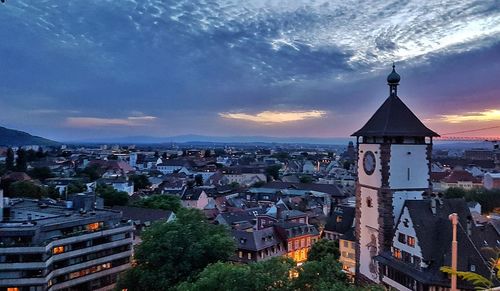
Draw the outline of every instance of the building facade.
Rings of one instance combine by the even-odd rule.
[[[122,222],[121,213],[108,210],[76,208],[77,210],[67,207],[47,204],[38,200],[5,199],[7,203],[2,203],[3,215],[0,224],[0,290],[20,291],[25,290],[33,291],[56,290],[112,290],[119,274],[129,268],[132,251],[132,224]]]

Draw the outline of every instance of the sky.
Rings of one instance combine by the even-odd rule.
[[[217,136],[344,137],[359,129],[390,94],[385,80],[394,61],[401,78],[398,95],[428,127],[442,134],[481,128],[500,126],[500,4],[499,0],[453,1],[398,0],[394,1],[251,0],[84,0],[7,0],[0,8],[0,125],[61,141],[130,136],[170,136],[190,134]],[[464,135],[500,136],[500,127]]]

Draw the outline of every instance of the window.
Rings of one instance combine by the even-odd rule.
[[[311,245],[311,238],[309,237],[307,237],[307,246],[310,247]]]
[[[405,251],[400,252],[402,253],[402,260],[406,263],[411,263],[411,258],[412,258],[411,254]]]
[[[349,247],[349,242],[345,240],[343,241],[344,243],[344,247],[347,248]]]
[[[302,239],[301,240],[301,245],[302,249],[304,247],[306,247],[306,243],[304,238]]]
[[[403,221],[403,225],[406,227],[409,227],[409,221],[406,217]]]
[[[398,259],[402,259],[402,255],[401,251],[397,248],[394,248],[393,252],[393,256]]]
[[[341,223],[343,219],[343,218],[340,214],[338,217],[337,215],[336,221],[337,223]]]
[[[99,222],[94,222],[96,223],[92,223],[85,226],[86,230],[89,231],[95,231],[99,230],[101,225],[102,225],[102,221],[101,223]]]
[[[294,243],[294,247],[295,249],[299,249],[301,247],[299,245],[300,241],[298,240],[297,239]]]
[[[252,259],[252,255],[253,254],[249,253],[248,252],[247,257],[250,261]]]
[[[240,250],[238,256],[239,254],[239,258],[243,258],[243,252],[241,251]]]
[[[292,242],[288,242],[288,251],[291,251],[293,249]]]
[[[59,254],[64,252],[64,246],[56,246],[58,247],[54,247],[53,250],[53,254],[56,255],[54,254]]]
[[[414,247],[415,245],[415,238],[411,236],[407,236],[407,242],[408,246]]]
[[[17,287],[11,287],[7,288],[7,291],[17,291],[21,290]]]
[[[404,244],[406,243],[406,235],[402,233],[398,233],[398,241]]]
[[[372,199],[371,197],[367,197],[366,199],[366,203],[367,207],[371,208],[372,207],[373,207],[372,203]]]

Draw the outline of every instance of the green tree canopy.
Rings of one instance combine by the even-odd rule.
[[[86,185],[81,181],[79,180],[75,180],[68,184],[67,189],[67,194],[72,194],[85,192],[87,189]]]
[[[138,190],[147,188],[147,187],[151,186],[151,182],[149,180],[147,175],[143,174],[134,174],[130,176],[130,181],[131,179],[134,183],[134,191],[138,191]]]
[[[49,167],[36,167],[29,171],[29,174],[32,178],[42,180],[42,181],[46,179],[54,177],[54,175]]]
[[[451,188],[446,189],[444,193],[444,198],[450,199],[451,198],[464,198],[466,194],[466,190],[462,188],[455,187],[451,187]]]
[[[42,187],[37,185],[30,181],[19,181],[11,184],[10,184],[8,191],[8,195],[11,197],[22,197],[39,199],[46,195],[46,190]]]
[[[279,178],[279,172],[281,168],[281,165],[273,165],[266,168],[266,174],[276,180]]]
[[[26,152],[24,149],[20,148],[17,151],[17,156],[15,170],[21,172],[26,172],[27,168],[27,161]]]
[[[202,186],[203,184],[203,176],[201,174],[197,174],[194,178],[196,186],[197,185],[198,186]]]
[[[100,166],[96,164],[93,165],[89,166],[88,166],[77,174],[79,177],[86,178],[90,181],[92,181],[92,182],[98,179],[104,174],[105,170]]]
[[[117,287],[118,290],[125,288],[131,291],[140,290],[175,290],[174,286],[181,282],[193,277],[200,273],[208,265],[220,261],[224,261],[234,254],[235,248],[233,240],[224,226],[210,224],[200,210],[184,208],[177,213],[175,221],[169,223],[163,222],[155,223],[142,234],[142,242],[137,248],[135,258],[137,265],[120,277]]]
[[[117,205],[126,205],[128,202],[129,198],[128,193],[122,191],[118,191],[113,188],[112,186],[104,184],[98,184],[95,191],[104,201],[104,205],[107,206],[111,207]]]
[[[10,171],[15,170],[14,163],[15,158],[14,157],[15,155],[13,149],[9,147],[7,150],[6,157],[6,167],[7,171]]]
[[[332,240],[321,239],[312,245],[311,249],[308,253],[308,261],[319,261],[328,256],[332,256],[336,259],[340,258],[340,254],[339,249],[335,242],[331,241]]]
[[[224,290],[244,291],[265,290],[288,290],[290,284],[289,275],[294,265],[292,259],[282,258],[275,258],[262,262],[245,265],[219,262],[208,266],[198,275],[194,281],[190,282],[184,282],[177,287],[177,290],[184,291]]]
[[[181,207],[181,202],[179,197],[171,195],[152,195],[152,196],[135,201],[130,205],[133,206],[147,208],[157,209],[170,210],[176,213]]]

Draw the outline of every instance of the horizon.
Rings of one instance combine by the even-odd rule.
[[[175,7],[162,3],[79,1],[26,3],[12,0],[0,6],[0,13],[6,17],[0,36],[11,41],[0,43],[0,65],[1,125],[51,139],[64,141],[148,135],[156,138],[189,135],[228,137],[262,136],[280,138],[345,138],[361,127],[388,96],[386,78],[394,61],[401,77],[399,96],[428,127],[441,134],[483,129],[459,134],[457,136],[497,136],[500,125],[500,87],[495,76],[500,75],[500,13],[493,2],[479,1],[467,3],[410,1],[406,3],[387,1],[356,8],[324,1],[257,1],[249,3],[214,1],[211,5],[201,1],[180,1]]]

